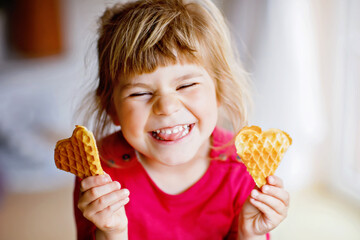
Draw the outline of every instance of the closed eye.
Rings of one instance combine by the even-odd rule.
[[[191,87],[196,85],[199,83],[188,83],[190,84],[185,84],[178,87],[176,90],[179,90]]]
[[[140,92],[138,93],[133,93],[128,96],[131,97],[137,97],[141,96],[152,95],[152,93],[148,92]]]

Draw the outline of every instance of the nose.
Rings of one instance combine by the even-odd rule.
[[[179,110],[181,106],[181,102],[175,95],[171,94],[166,94],[168,95],[157,96],[153,105],[153,110],[156,115],[170,115],[178,111],[180,111]]]

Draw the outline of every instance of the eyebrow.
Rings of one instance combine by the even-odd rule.
[[[174,80],[179,81],[180,81],[193,78],[202,76],[203,74],[199,72],[195,72],[197,73],[190,73],[179,77]]]
[[[125,89],[135,87],[146,87],[148,86],[144,83],[128,83],[126,84],[122,86],[121,85],[121,89]]]

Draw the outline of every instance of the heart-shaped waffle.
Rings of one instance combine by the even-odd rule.
[[[247,168],[248,171],[255,181],[259,188],[265,184],[266,184],[266,177],[273,175],[286,151],[293,141],[287,133],[278,129],[272,129],[262,132],[261,128],[257,126],[252,126],[250,127],[243,127],[236,137],[235,142],[237,153]]]
[[[81,178],[85,178],[85,177],[104,174],[102,169],[96,144],[93,134],[84,127],[77,125],[73,132],[72,136],[67,139],[59,140],[56,144],[54,157],[56,166],[60,169],[65,171],[70,172]]]

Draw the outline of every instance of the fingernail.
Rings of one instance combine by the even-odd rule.
[[[123,191],[125,195],[129,195],[130,193],[131,192],[127,189],[123,189]]]
[[[275,183],[275,179],[271,176],[268,177],[268,181],[270,184],[274,184]]]
[[[262,191],[265,192],[267,192],[269,190],[269,186],[265,185],[262,187]]]
[[[112,181],[112,180],[109,174],[105,173],[103,176],[106,181]]]
[[[253,190],[251,193],[252,198],[253,197],[257,197],[259,194],[260,193],[256,190]]]

